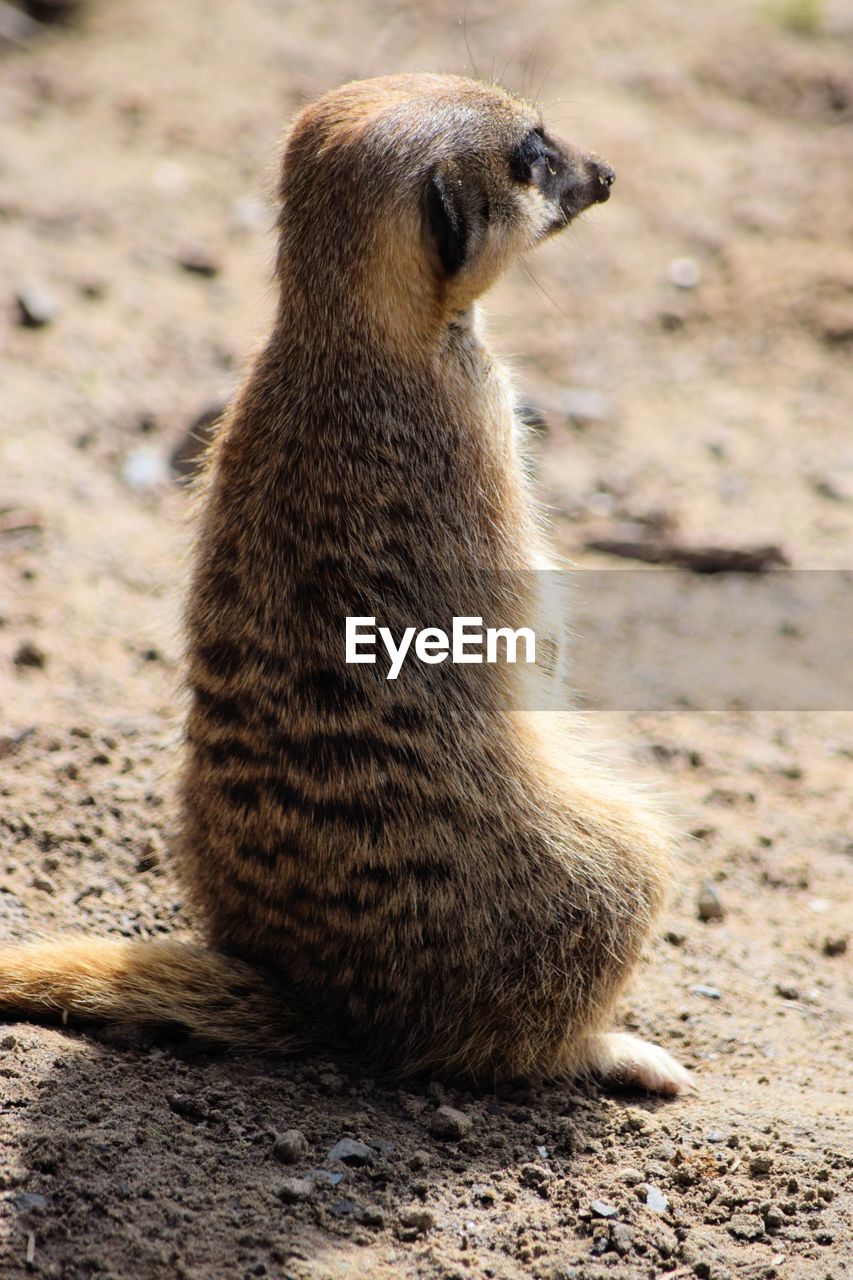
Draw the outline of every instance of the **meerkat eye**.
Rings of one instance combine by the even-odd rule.
[[[510,169],[512,176],[516,181],[529,185],[544,185],[549,177],[555,176],[557,172],[556,156],[546,142],[542,130],[538,128],[530,131],[512,153],[510,159]]]

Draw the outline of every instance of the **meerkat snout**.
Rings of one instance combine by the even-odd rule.
[[[582,154],[567,164],[559,199],[560,214],[551,230],[560,230],[586,209],[594,205],[608,201],[616,174],[608,163],[595,154]]]

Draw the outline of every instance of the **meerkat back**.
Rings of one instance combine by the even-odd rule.
[[[475,1076],[594,1069],[606,1077],[677,1093],[688,1074],[660,1049],[605,1030],[612,1004],[637,959],[665,889],[670,852],[664,828],[631,796],[577,758],[560,759],[521,714],[518,675],[507,663],[481,666],[411,659],[390,678],[380,662],[346,662],[346,619],[375,620],[398,645],[407,633],[473,615],[521,629],[537,618],[534,569],[542,558],[541,526],[518,455],[519,426],[508,379],[482,337],[475,301],[510,263],[609,194],[614,174],[604,162],[553,138],[535,109],[495,86],[444,76],[401,76],[346,85],[306,109],[296,121],[283,153],[277,270],[280,298],[275,324],[213,449],[205,485],[187,619],[190,692],[178,851],[184,883],[206,933],[208,948],[160,953],[153,981],[151,957],[101,949],[83,1001],[60,952],[24,948],[16,960],[0,951],[0,1003],[38,1009],[61,987],[63,1006],[100,1016],[129,1015],[128,970],[147,964],[154,995],[133,1017],[169,1017],[234,1043],[265,1042],[354,1046],[389,1070],[465,1071]]]

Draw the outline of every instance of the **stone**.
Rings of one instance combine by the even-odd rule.
[[[700,889],[697,900],[697,914],[699,919],[705,922],[724,919],[725,912],[720,898],[717,892],[709,882],[704,882]]]
[[[792,984],[782,983],[776,983],[774,987],[775,993],[784,999],[794,1001],[798,1000],[800,996],[799,989]]]
[[[42,648],[31,640],[24,640],[18,647],[14,655],[13,661],[15,666],[42,669],[46,666],[47,656]]]
[[[667,268],[667,278],[669,282],[679,289],[688,290],[696,288],[701,280],[701,269],[696,260],[688,257],[672,259]]]
[[[666,1212],[669,1207],[669,1198],[656,1186],[650,1183],[646,1189],[645,1204],[654,1213],[662,1214]]]
[[[15,1195],[14,1200],[15,1207],[21,1212],[27,1212],[32,1209],[37,1208],[43,1208],[47,1206],[47,1198],[40,1193],[20,1191]]]
[[[386,1220],[384,1211],[380,1208],[373,1206],[367,1206],[361,1210],[359,1217],[359,1221],[368,1227],[380,1229],[385,1226]]]
[[[528,1163],[521,1167],[519,1179],[523,1186],[537,1191],[543,1198],[547,1198],[549,1193],[549,1185],[552,1181],[554,1176],[550,1170],[536,1164]]]
[[[126,486],[135,492],[142,493],[151,493],[162,488],[168,483],[170,476],[168,461],[154,448],[140,447],[131,451],[124,460],[121,470],[121,477]]]
[[[16,294],[19,325],[28,328],[40,328],[49,325],[55,318],[59,310],[58,302],[44,287],[36,283],[30,283],[21,287]]]
[[[590,1202],[589,1208],[594,1216],[607,1219],[611,1218],[615,1218],[618,1212],[617,1208],[608,1202],[603,1201],[599,1199],[595,1199]]]
[[[401,1226],[415,1231],[420,1234],[426,1234],[435,1224],[434,1214],[429,1210],[419,1205],[400,1209],[399,1218]]]
[[[217,259],[207,250],[201,246],[191,246],[178,256],[178,265],[186,272],[208,278],[213,278],[219,274],[220,265]]]
[[[827,473],[816,476],[813,480],[813,486],[816,493],[823,497],[836,502],[853,503],[853,473]]]
[[[286,1204],[297,1204],[310,1198],[314,1191],[314,1183],[309,1179],[293,1177],[285,1179],[277,1186],[276,1191],[277,1197]]]
[[[331,1161],[338,1161],[353,1167],[360,1167],[370,1164],[373,1159],[373,1154],[367,1145],[359,1141],[348,1138],[343,1138],[337,1142],[329,1152],[327,1158]]]
[[[278,1136],[274,1141],[272,1151],[274,1157],[284,1163],[291,1164],[296,1163],[307,1154],[308,1144],[305,1136],[299,1129],[290,1129]]]
[[[758,1214],[744,1213],[734,1213],[728,1224],[728,1230],[735,1238],[750,1241],[760,1239],[765,1233],[764,1222]]]
[[[609,1228],[609,1239],[612,1249],[621,1256],[625,1256],[632,1249],[634,1240],[634,1230],[629,1225],[619,1222],[611,1222]]]
[[[447,1105],[438,1108],[431,1116],[429,1122],[429,1130],[432,1135],[440,1139],[452,1141],[462,1139],[470,1133],[472,1126],[472,1119],[464,1113]]]

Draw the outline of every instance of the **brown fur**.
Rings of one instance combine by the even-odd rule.
[[[597,777],[576,752],[555,750],[533,717],[523,717],[514,669],[433,667],[410,660],[392,683],[381,666],[344,665],[345,616],[371,614],[397,634],[407,625],[448,625],[453,614],[478,614],[520,626],[537,612],[530,570],[543,561],[539,524],[518,457],[520,430],[506,376],[480,337],[473,301],[512,260],[554,228],[554,198],[511,170],[510,156],[540,122],[534,109],[498,88],[450,77],[408,76],[348,85],[312,105],[297,119],[284,153],[277,272],[281,293],[276,324],[214,446],[206,480],[187,621],[191,699],[182,790],[180,871],[211,948],[77,939],[0,950],[0,1007],[181,1023],[224,1043],[292,1048],[308,1044],[354,1045],[386,1068],[495,1075],[591,1069],[675,1092],[686,1076],[661,1050],[600,1034],[615,998],[636,962],[668,880],[669,853],[666,832],[631,794]],[[562,144],[554,143],[541,181],[560,182],[562,221],[606,195],[606,166]],[[449,269],[424,215],[424,190],[436,174],[466,230],[464,262]],[[648,1068],[649,1053],[666,1060],[660,1080]]]

